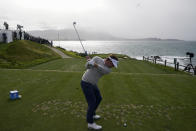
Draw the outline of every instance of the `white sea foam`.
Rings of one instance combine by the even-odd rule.
[[[180,65],[186,65],[189,63],[189,59],[187,59],[186,52],[192,52],[196,55],[196,42],[178,41],[83,41],[84,48],[86,49],[88,53],[116,53],[125,54],[133,58],[135,58],[139,60],[143,60],[143,56],[160,56],[164,62],[165,59],[166,61],[170,63],[174,63],[174,58],[177,58],[177,63],[178,61]],[[83,50],[81,46],[79,41],[54,41],[54,46],[59,46],[68,50],[76,51],[79,52],[83,52]],[[196,65],[196,58],[194,57],[192,61],[193,64]],[[168,65],[173,67],[175,65],[173,64],[168,64]]]

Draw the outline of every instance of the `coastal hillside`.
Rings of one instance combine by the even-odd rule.
[[[60,57],[47,47],[37,43],[22,40],[7,44],[0,44],[1,67],[7,67],[8,69],[4,69],[0,68],[0,101],[0,129],[3,130],[14,130],[19,131],[23,130],[34,131],[41,130],[60,131],[64,130],[73,131],[83,131],[87,130],[86,115],[87,104],[80,86],[81,78],[85,70],[86,59],[78,55],[77,52],[66,51],[58,47],[55,48],[72,57],[68,59],[56,59]],[[136,131],[140,130],[142,131],[173,130],[182,131],[187,130],[192,131],[196,129],[195,124],[196,108],[195,104],[196,94],[196,77],[190,75],[181,71],[175,71],[173,68],[134,59],[132,59],[124,55],[118,54],[119,62],[118,68],[112,69],[111,73],[101,78],[98,84],[103,100],[96,113],[103,117],[97,123],[103,126],[103,129],[107,131]],[[13,100],[9,99],[9,92],[13,90],[18,90],[22,99]],[[104,58],[109,54],[95,54]],[[17,67],[26,69],[9,69]],[[95,53],[90,56],[93,57]]]
[[[0,45],[0,67],[3,68],[23,68],[42,63],[59,58],[59,55],[54,52],[50,49],[44,46],[45,45],[38,44],[38,43],[26,40],[18,40],[8,44],[2,43]]]

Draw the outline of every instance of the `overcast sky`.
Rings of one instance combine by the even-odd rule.
[[[34,30],[41,29],[39,30],[52,29],[64,29],[73,28],[72,23],[74,21],[78,22],[77,28],[82,29],[94,31],[95,30],[100,31],[107,32],[113,35],[122,37],[131,38],[144,38],[149,37],[170,38],[174,38],[188,40],[196,40],[196,0],[0,0],[0,28],[3,28],[3,22],[7,21],[11,28],[15,28],[17,23],[23,25],[25,30]]]

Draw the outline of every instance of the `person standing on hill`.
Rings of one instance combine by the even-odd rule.
[[[110,55],[110,56],[104,59],[103,59],[100,57],[96,56],[91,59],[89,58],[91,57],[87,57],[87,62],[85,66],[87,70],[85,72],[82,77],[81,83],[81,87],[84,94],[87,102],[88,104],[88,108],[86,117],[88,125],[87,125],[89,129],[93,129],[97,130],[102,129],[102,126],[98,125],[95,122],[94,124],[94,120],[102,118],[98,115],[96,115],[96,110],[100,103],[102,99],[99,89],[97,85],[98,81],[102,76],[110,73],[112,67],[116,67],[117,68],[118,63],[118,59],[116,56],[112,55]]]

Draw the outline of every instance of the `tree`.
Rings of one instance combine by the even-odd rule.
[[[5,29],[8,30],[9,28],[9,26],[7,22],[4,22]]]
[[[17,30],[20,30],[21,31],[23,27],[24,26],[20,26],[22,25],[17,24]]]
[[[17,30],[19,30],[19,31],[20,41],[22,37],[22,29],[24,27],[18,24],[17,25]]]

